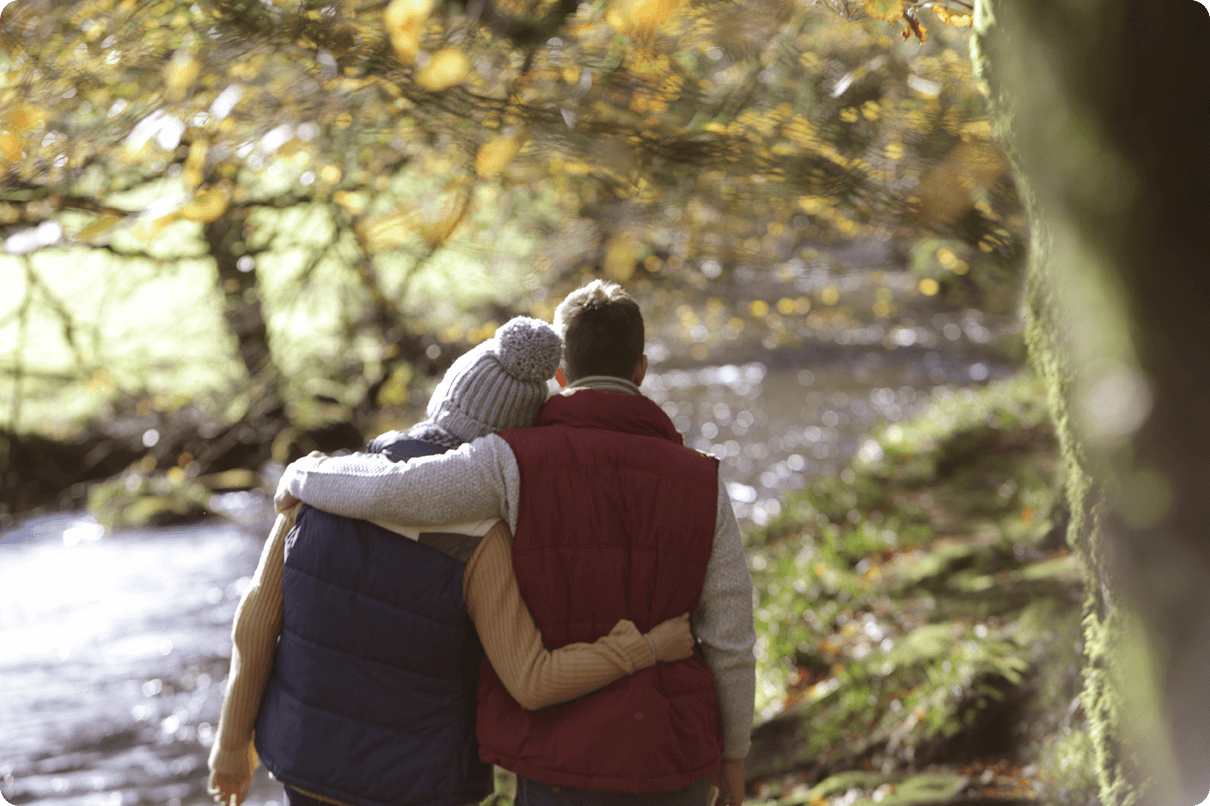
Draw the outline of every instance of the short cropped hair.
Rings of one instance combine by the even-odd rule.
[[[608,281],[596,280],[570,294],[555,308],[554,327],[564,340],[563,369],[569,383],[594,374],[629,379],[643,354],[645,334],[643,318],[638,305],[620,286]]]

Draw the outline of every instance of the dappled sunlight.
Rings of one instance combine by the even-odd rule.
[[[1028,228],[1007,158],[970,65],[972,8],[965,0],[700,3],[660,0],[327,3],[88,0],[64,10],[45,0],[19,0],[5,8],[0,93],[0,444],[18,467],[1,469],[0,624],[16,643],[0,660],[17,693],[0,699],[0,734],[18,736],[16,758],[0,767],[0,786],[27,799],[197,804],[226,668],[231,614],[254,566],[274,478],[298,455],[359,448],[376,432],[413,425],[449,363],[517,314],[551,320],[557,302],[592,276],[620,282],[644,308],[649,369],[643,387],[693,449],[715,457],[744,532],[757,596],[758,724],[748,790],[761,803],[825,806],[1041,797],[1065,784],[1090,793],[1088,722],[1073,700],[1080,673],[1077,559],[1061,545],[1060,462],[1037,381],[1022,374],[1027,336],[1020,310]],[[1153,380],[1126,361],[1090,362],[1073,420],[1101,445],[1126,445],[1161,402]],[[1156,466],[1138,465],[1112,503],[1114,516],[1137,528],[1154,528],[1176,506],[1177,480]],[[94,517],[20,523],[20,513],[88,505]],[[251,804],[280,799],[280,790],[259,778]]]

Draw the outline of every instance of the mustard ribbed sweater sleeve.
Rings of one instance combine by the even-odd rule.
[[[227,688],[224,696],[219,724],[209,759],[211,789],[216,792],[215,773],[221,773],[240,778],[250,776],[255,763],[252,736],[263,691],[272,668],[283,621],[282,583],[286,537],[293,526],[299,506],[294,506],[279,515],[267,540],[252,580],[238,607],[233,628],[233,647]]]
[[[654,665],[653,653],[647,640],[630,620],[620,620],[610,633],[591,644],[575,643],[550,652],[543,644],[541,634],[519,592],[511,561],[511,533],[502,521],[487,534],[468,562],[463,583],[468,612],[475,624],[486,655],[510,694],[526,709],[534,710],[581,697],[635,671]]]

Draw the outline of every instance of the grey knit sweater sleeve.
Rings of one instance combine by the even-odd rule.
[[[520,488],[519,469],[510,448],[501,438],[493,434],[464,444],[454,451],[397,463],[380,454],[356,454],[340,457],[305,457],[290,464],[279,485],[279,500],[282,491],[321,510],[348,517],[411,525],[438,525],[491,517],[504,517],[515,534]]]
[[[520,492],[520,472],[513,454],[505,441],[493,433],[450,452],[396,463],[380,455],[357,454],[343,457],[307,457],[290,464],[278,488],[283,492],[325,511],[349,517],[415,525],[435,525],[489,517],[502,517],[515,534]],[[708,563],[699,605],[691,621],[695,634],[701,639],[704,659],[714,677],[722,712],[725,757],[736,758],[746,756],[753,717],[755,685],[755,635],[752,614],[752,585],[738,527],[725,486],[720,478],[713,548]]]
[[[754,648],[756,640],[753,617],[753,588],[739,529],[724,482],[720,476],[713,548],[708,563],[698,608],[690,620],[693,631],[701,641],[704,659],[715,679],[721,707],[725,743],[724,756],[728,758],[743,758],[748,752],[754,713],[755,685],[755,663]]]

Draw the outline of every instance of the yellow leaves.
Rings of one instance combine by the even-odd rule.
[[[74,234],[73,240],[78,241],[85,241],[90,240],[109,231],[122,221],[124,217],[111,213],[107,213],[100,216],[93,222]]]
[[[906,24],[902,35],[905,40],[914,34],[921,43],[927,38],[927,29],[917,19],[914,4],[904,0],[865,0],[865,10],[870,17],[892,23],[902,21]]]
[[[814,196],[805,196],[799,198],[798,205],[801,210],[809,215],[819,215],[825,208],[830,207],[830,202],[825,198]]]
[[[469,196],[460,196],[453,199],[446,198],[440,204],[424,206],[418,221],[414,225],[416,232],[431,249],[445,243],[464,218],[469,208]]]
[[[852,107],[847,107],[842,109],[839,116],[842,121],[846,123],[853,123],[857,121],[858,117],[858,112],[856,108]]]
[[[754,300],[749,305],[749,312],[754,318],[763,319],[769,314],[770,310],[769,305],[763,300]]]
[[[165,88],[166,98],[171,101],[179,101],[183,99],[201,72],[201,62],[193,53],[183,50],[177,50],[164,68]]]
[[[425,66],[417,71],[414,77],[415,82],[423,88],[432,92],[444,91],[461,83],[470,72],[470,63],[466,56],[459,50],[452,48],[447,48],[435,52]]]
[[[334,185],[340,181],[343,175],[340,168],[332,164],[328,164],[320,168],[319,173],[320,180],[329,185]]]
[[[865,0],[865,11],[871,17],[889,22],[895,22],[901,19],[907,6],[906,0]]]
[[[175,217],[181,220],[209,223],[216,220],[226,212],[231,196],[230,188],[225,185],[219,185],[199,193],[189,202],[176,211]]]
[[[369,201],[369,194],[358,193],[342,190],[332,194],[332,201],[337,204],[345,215],[351,218],[358,216],[364,213]]]
[[[882,110],[879,104],[875,101],[869,100],[862,105],[862,116],[872,122],[877,121],[881,116]]]
[[[392,212],[370,218],[355,225],[354,229],[360,240],[364,249],[371,254],[375,254],[397,248],[406,243],[410,233],[410,219],[413,214],[405,209],[399,209]]]
[[[477,174],[482,178],[493,178],[499,176],[518,153],[527,133],[524,129],[516,129],[511,131],[505,131],[489,140],[480,147],[475,157],[475,166]]]
[[[669,19],[681,4],[683,0],[612,0],[606,16],[607,23],[618,32],[637,37],[649,36],[655,29]]]
[[[937,250],[936,257],[939,264],[944,268],[956,274],[960,275],[964,274],[969,270],[969,266],[967,262],[959,258],[952,250],[943,247]]]
[[[610,237],[606,245],[602,262],[602,268],[607,278],[615,282],[622,283],[631,277],[636,269],[640,244],[638,237],[632,232],[624,230],[613,233]]]
[[[424,25],[433,8],[433,0],[391,0],[384,12],[384,21],[386,30],[393,48],[400,61],[409,64],[413,63],[420,48],[420,43]]]
[[[971,13],[967,12],[959,12],[940,6],[933,6],[931,9],[936,16],[944,23],[956,27],[968,27],[972,25],[973,17]]]
[[[6,112],[0,118],[0,162],[16,163],[24,157],[24,135],[38,130],[44,127],[48,116],[45,111],[32,105],[22,105]]]
[[[450,194],[443,197],[426,199],[416,208],[398,208],[387,213],[370,218],[356,224],[354,229],[366,251],[375,254],[404,246],[412,235],[420,237],[428,247],[435,248],[447,241],[469,210],[469,197],[463,194]]]
[[[250,82],[254,81],[258,76],[259,70],[256,62],[250,60],[238,61],[230,67],[229,73],[232,78],[243,81]]]
[[[42,128],[47,120],[47,113],[40,108],[30,105],[24,105],[5,113],[0,120],[0,124],[5,128],[18,133],[22,133]]]
[[[201,184],[204,178],[204,168],[208,147],[207,142],[199,138],[191,143],[188,155],[183,167],[182,177],[187,189],[193,191]]]
[[[962,125],[960,129],[960,135],[963,140],[993,140],[994,136],[990,120],[985,118]]]
[[[0,157],[3,161],[12,163],[20,161],[24,154],[21,142],[16,136],[8,132],[0,133]]]
[[[939,284],[934,278],[923,278],[918,284],[918,290],[925,296],[934,296],[939,292],[940,288]]]
[[[886,145],[884,149],[884,154],[887,160],[896,161],[902,158],[904,154],[904,148],[902,144],[897,142],[893,142]]]

